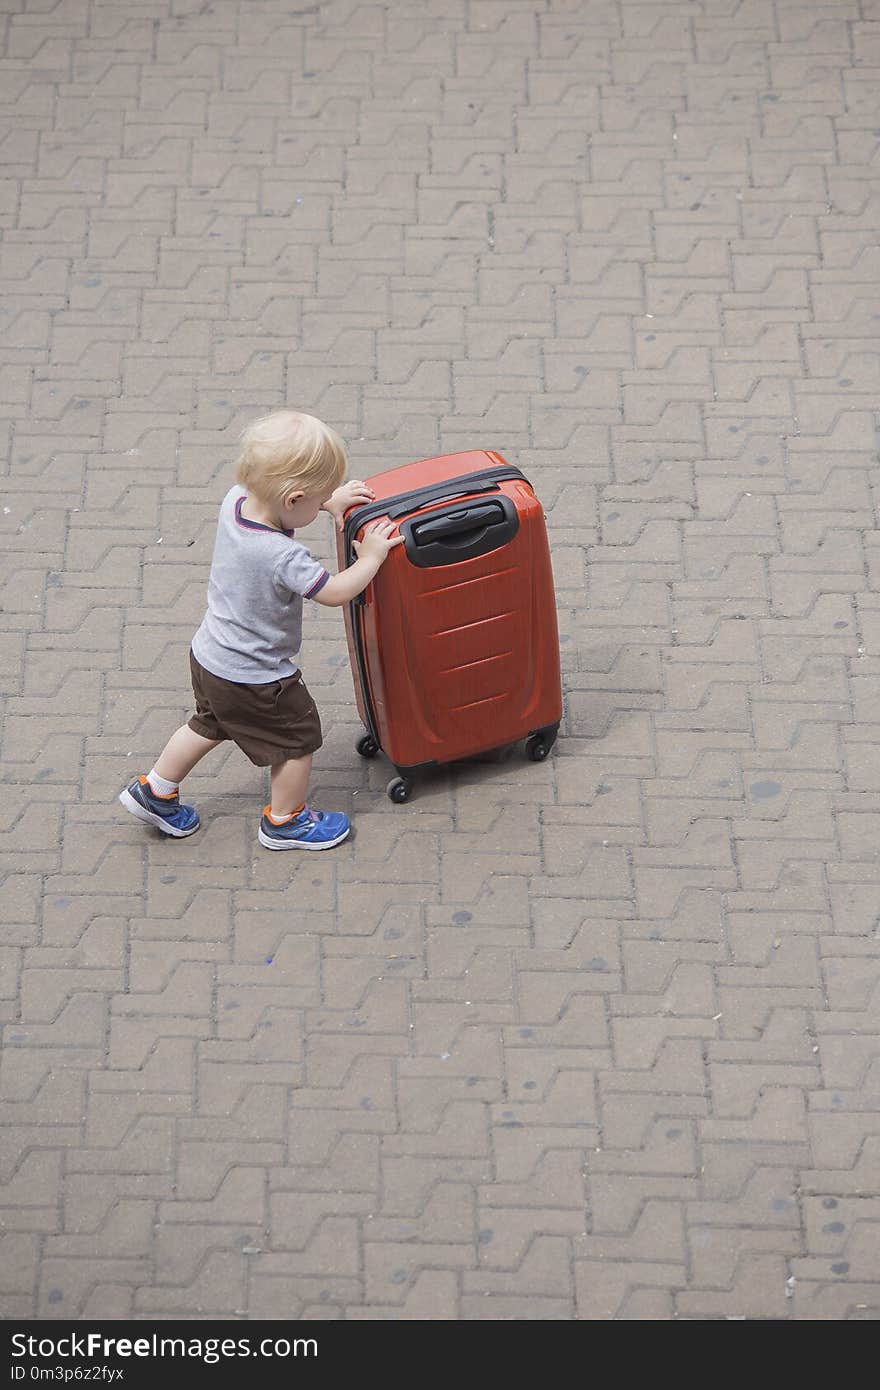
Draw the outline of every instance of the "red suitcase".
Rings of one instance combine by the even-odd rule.
[[[368,478],[376,500],[349,510],[337,544],[341,568],[355,559],[353,544],[370,521],[389,518],[397,522],[406,542],[392,550],[373,582],[344,612],[359,713],[367,731],[357,744],[360,755],[372,758],[381,749],[398,770],[388,789],[389,798],[400,803],[410,797],[414,774],[423,768],[471,756],[527,738],[527,754],[536,762],[546,757],[556,737],[562,713],[558,634],[553,580],[543,510],[525,476],[495,451],[468,451],[401,466]]]

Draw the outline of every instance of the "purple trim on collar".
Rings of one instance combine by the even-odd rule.
[[[234,517],[237,524],[247,530],[268,532],[272,534],[282,534],[289,538],[294,538],[295,530],[287,530],[283,528],[274,528],[264,524],[251,521],[241,515],[241,508],[247,494],[237,499],[234,505]]]

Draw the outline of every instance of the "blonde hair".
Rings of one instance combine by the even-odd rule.
[[[278,502],[292,486],[308,495],[316,495],[340,485],[346,473],[347,461],[344,443],[336,432],[315,417],[298,411],[285,409],[272,412],[248,425],[241,437],[241,451],[236,466],[236,481],[265,501]]]

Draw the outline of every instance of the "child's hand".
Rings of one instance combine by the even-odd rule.
[[[369,558],[377,561],[379,566],[383,563],[391,549],[403,542],[404,536],[391,534],[395,529],[395,522],[387,520],[374,522],[366,526],[362,541],[353,543],[358,559]]]
[[[360,480],[350,480],[335,490],[325,504],[323,509],[331,513],[334,517],[337,530],[342,531],[344,526],[344,513],[354,505],[367,503],[374,499],[375,495],[372,489]]]

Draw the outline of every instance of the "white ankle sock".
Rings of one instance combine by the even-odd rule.
[[[150,784],[154,792],[159,795],[169,796],[178,790],[179,784],[165,779],[158,775],[153,768],[147,775]]]

